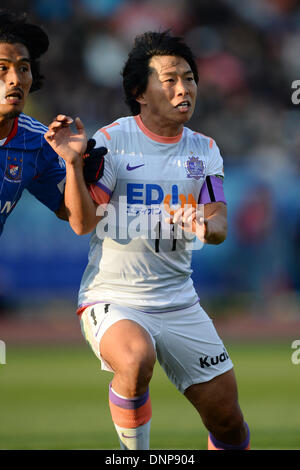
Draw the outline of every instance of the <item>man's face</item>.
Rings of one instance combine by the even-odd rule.
[[[5,43],[0,43],[0,118],[10,119],[16,117],[22,112],[32,84],[32,78],[29,53],[27,49],[24,45],[17,43],[13,44]]]
[[[197,86],[195,82],[193,73],[189,64],[183,58],[175,56],[154,56],[150,61],[149,65],[152,72],[149,77],[146,91],[141,95],[141,99],[138,99],[141,105],[141,111],[144,112],[147,119],[152,117],[159,126],[161,124],[162,128],[171,127],[181,126],[190,119],[193,113],[195,106],[197,91]]]

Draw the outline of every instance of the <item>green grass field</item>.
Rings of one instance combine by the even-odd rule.
[[[108,405],[108,384],[112,376],[109,372],[100,372],[97,359],[85,344],[81,346],[25,347],[12,347],[7,350],[6,365],[0,365],[0,449],[118,449],[118,442],[111,420]],[[225,342],[234,362],[239,386],[240,403],[246,419],[251,429],[253,449],[300,449],[300,365],[293,365],[291,361],[291,343],[242,344],[229,344]],[[161,368],[157,364],[150,388],[153,410],[151,440],[151,449],[206,449],[207,433],[196,412],[183,396],[169,382]]]

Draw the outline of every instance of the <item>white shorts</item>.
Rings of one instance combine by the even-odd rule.
[[[153,313],[145,313],[138,310],[113,304],[99,303],[86,308],[82,314],[80,322],[83,335],[92,348],[95,354],[100,359],[102,370],[113,371],[100,355],[100,342],[103,335],[108,328],[119,320],[128,319],[136,322],[148,332],[153,343],[157,358],[169,378],[180,392],[184,392],[190,385],[208,381],[232,368],[233,364],[211,320],[199,304],[180,310],[157,314]]]

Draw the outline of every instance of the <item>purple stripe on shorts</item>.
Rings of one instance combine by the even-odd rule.
[[[95,185],[101,189],[111,197],[112,193],[112,191],[103,184],[98,181],[98,182],[95,183]]]
[[[190,305],[182,307],[170,309],[169,310],[155,311],[146,311],[138,309],[136,310],[143,312],[143,313],[152,314],[160,314],[169,313],[181,310],[184,310],[193,306],[199,303],[200,299],[198,298],[196,302]]]
[[[146,403],[149,397],[149,389],[142,395],[140,397],[129,399],[121,398],[114,393],[110,383],[109,388],[109,399],[113,404],[125,409],[136,409],[140,407]]]
[[[218,440],[210,433],[209,434],[211,441],[215,447],[219,449],[230,450],[243,450],[247,448],[249,444],[250,438],[250,432],[247,423],[245,423],[247,430],[247,435],[245,441],[239,445],[232,445],[224,443]]]
[[[223,179],[213,175],[211,175],[208,177],[210,180],[210,188],[208,188],[208,184],[206,180],[201,189],[198,201],[199,204],[205,204],[213,202],[222,202],[226,203],[223,187]],[[214,201],[213,200],[211,193],[210,195],[209,189],[213,191]]]

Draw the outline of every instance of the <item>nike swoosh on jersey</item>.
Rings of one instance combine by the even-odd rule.
[[[135,170],[136,169],[145,165],[146,164],[142,164],[135,166],[133,166],[131,167],[128,162],[126,169],[129,171]]]

